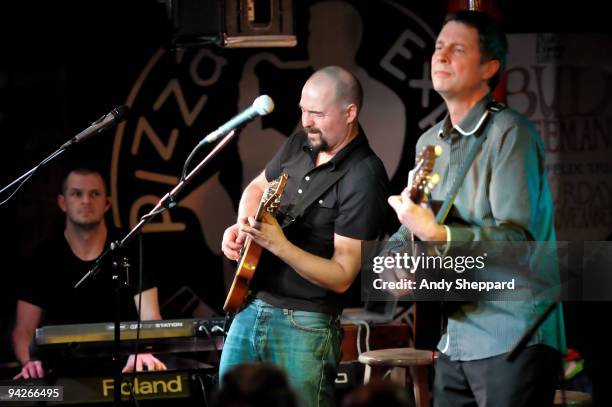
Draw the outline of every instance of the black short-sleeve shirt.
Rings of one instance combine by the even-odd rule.
[[[104,322],[113,321],[114,317],[114,287],[110,265],[110,256],[96,276],[87,280],[77,290],[72,287],[95,265],[95,261],[84,261],[75,256],[63,234],[63,230],[58,230],[38,247],[27,262],[18,291],[18,298],[42,308],[44,312],[43,317],[43,325],[49,325]],[[122,289],[121,304],[121,320],[135,320],[137,316],[134,298],[138,283],[138,250],[131,249],[126,252],[129,259],[131,274],[131,286]],[[154,286],[154,276],[144,271],[143,278],[143,291]],[[117,230],[109,230],[106,247],[113,241],[118,240],[121,236]]]
[[[339,180],[317,196],[313,203],[304,211],[303,215],[284,229],[284,233],[293,244],[310,253],[325,258],[332,258],[334,251],[334,234],[361,240],[373,240],[382,236],[389,212],[386,200],[388,196],[388,180],[383,164],[371,149],[361,128],[358,136],[326,163],[315,167],[315,156],[310,148],[306,133],[300,131],[289,137],[266,167],[265,174],[268,181],[272,181],[285,172],[289,177],[280,204],[278,217],[282,218],[302,199],[306,199],[326,177],[339,172],[344,174]],[[345,295],[335,293],[312,283],[303,278],[288,265],[269,253],[264,251],[251,287],[258,297],[278,307],[336,314],[340,313],[347,299]]]

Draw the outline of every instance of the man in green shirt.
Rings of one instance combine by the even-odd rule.
[[[437,39],[431,63],[431,72],[434,89],[444,98],[448,111],[447,116],[421,136],[417,144],[417,151],[430,144],[441,144],[444,153],[436,160],[434,171],[440,175],[442,181],[433,191],[432,198],[439,201],[446,198],[470,150],[480,136],[485,138],[462,183],[454,202],[456,213],[462,222],[439,226],[432,209],[411,202],[407,190],[388,199],[403,226],[390,240],[404,240],[409,231],[423,241],[445,242],[447,255],[451,255],[458,242],[516,241],[550,242],[555,242],[552,199],[544,170],[544,149],[538,134],[526,118],[509,108],[491,109],[491,92],[495,87],[504,68],[508,46],[505,36],[486,14],[473,11],[462,11],[448,16]],[[562,311],[559,306],[536,332],[526,348],[514,362],[506,361],[507,354],[522,335],[542,313],[550,301],[528,297],[521,301],[482,301],[459,304],[449,315],[446,330],[438,346],[441,355],[436,363],[433,395],[435,407],[454,406],[504,407],[551,405],[565,345]],[[543,251],[536,251],[531,261],[544,262]]]

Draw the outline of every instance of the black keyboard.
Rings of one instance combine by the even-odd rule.
[[[205,319],[185,319],[150,321],[144,321],[140,322],[139,343],[139,352],[166,353],[189,352],[220,350],[223,344],[223,338],[224,318],[207,318]],[[38,352],[60,352],[64,355],[75,357],[85,357],[108,356],[112,353],[114,338],[114,325],[111,321],[105,323],[58,325],[44,326],[36,330],[35,341]],[[130,354],[134,352],[134,348],[138,326],[135,321],[120,323],[120,346],[122,354]]]

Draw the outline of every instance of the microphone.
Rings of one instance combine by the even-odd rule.
[[[271,113],[274,109],[274,101],[267,95],[261,95],[255,99],[252,105],[237,115],[208,135],[198,144],[198,147],[214,142],[236,128],[240,127],[258,116],[263,116]]]
[[[116,108],[93,123],[87,128],[79,133],[61,147],[65,148],[77,143],[81,142],[94,135],[101,133],[117,124],[125,119],[129,112],[128,106],[123,105]]]

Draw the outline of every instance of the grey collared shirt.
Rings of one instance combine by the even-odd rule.
[[[476,137],[487,137],[470,167],[454,202],[455,214],[462,222],[447,222],[448,240],[452,251],[453,242],[488,241],[525,241],[548,242],[555,241],[552,199],[544,169],[544,149],[540,138],[532,124],[524,117],[509,108],[496,112],[486,110],[492,96],[486,95],[457,126],[452,126],[449,116],[423,134],[417,142],[417,152],[429,144],[442,146],[443,152],[435,161],[434,171],[440,175],[441,181],[432,191],[432,199],[444,201]],[[448,326],[437,348],[454,360],[470,361],[507,353],[544,310],[550,301],[534,298],[521,301],[484,301],[462,305],[448,317]],[[545,344],[565,352],[565,341],[562,310],[559,306],[536,333],[529,344]],[[406,241],[407,230],[402,226],[390,240]],[[536,261],[543,261],[543,255],[536,253]],[[558,275],[545,277],[558,279]]]

